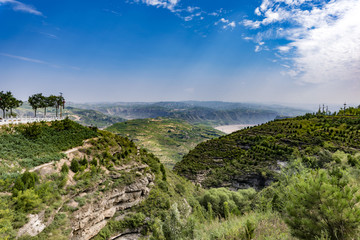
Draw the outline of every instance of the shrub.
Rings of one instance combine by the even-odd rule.
[[[28,189],[32,189],[34,188],[36,183],[38,183],[39,179],[38,175],[34,172],[30,173],[31,172],[26,172],[19,177],[17,179],[15,182],[13,189],[13,193],[16,195],[18,191],[24,191]]]
[[[69,168],[67,164],[65,162],[62,166],[61,171],[61,173],[67,174],[69,172]]]
[[[42,129],[40,125],[36,123],[31,123],[26,126],[25,126],[23,131],[22,134],[26,137],[30,139],[35,139],[39,137],[42,132]]]
[[[358,193],[358,189],[350,186],[344,174],[335,170],[335,176],[330,174],[325,170],[320,169],[306,172],[300,175],[293,177],[290,182],[283,197],[285,208],[285,221],[291,229],[293,235],[301,239],[309,239],[320,238],[326,234],[331,240],[350,239],[355,235],[360,223],[360,210],[357,205],[360,201],[360,197]]]
[[[162,180],[165,181],[167,180],[166,172],[165,168],[163,164],[160,165],[160,170],[162,174]]]
[[[205,192],[199,199],[200,204],[205,208],[208,208],[210,202],[215,217],[219,216],[222,217],[226,217],[226,214],[231,213],[238,215],[239,213],[247,211],[250,208],[251,200],[257,192],[254,189],[240,190],[236,192],[229,190],[225,188],[220,188],[216,189],[211,189]],[[225,207],[226,204],[226,209]]]
[[[24,191],[19,191],[17,195],[14,199],[15,204],[15,208],[22,211],[27,212],[36,208],[41,204],[41,200],[39,196],[37,195],[33,189],[28,189]]]
[[[75,159],[74,158],[71,162],[70,169],[75,173],[76,173],[80,170],[80,166],[77,160]]]

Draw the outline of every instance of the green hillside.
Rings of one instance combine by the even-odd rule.
[[[224,186],[236,189],[249,187],[262,188],[270,184],[277,176],[277,171],[292,159],[301,158],[308,165],[314,168],[324,166],[328,154],[340,151],[353,154],[360,151],[360,116],[331,116],[307,114],[301,117],[273,121],[262,125],[239,131],[232,134],[202,143],[184,157],[182,161],[176,164],[175,171],[182,175],[207,187],[219,187]]]
[[[221,239],[266,239],[273,240],[318,239],[345,240],[358,239],[360,218],[359,202],[360,170],[359,137],[360,118],[356,116],[308,116],[275,121],[202,143],[183,159],[187,160],[197,152],[196,163],[181,173],[188,177],[197,175],[204,163],[201,158],[214,161],[205,167],[209,175],[201,173],[202,185],[217,183],[220,187],[235,175],[233,169],[237,170],[233,185],[228,184],[232,191],[226,188],[203,189],[168,169],[151,153],[135,145],[131,140],[109,132],[86,127],[69,120],[47,123],[27,124],[16,126],[4,126],[0,128],[0,239],[40,240],[75,239],[113,239],[118,238],[163,240],[182,239],[186,240]],[[254,176],[269,180],[268,176],[276,177],[278,181],[265,188],[260,184],[254,184],[258,191],[253,188],[234,190],[238,188],[252,186],[246,177],[251,169]],[[274,161],[287,162],[288,166],[274,174],[269,167]],[[248,166],[236,169],[223,164],[220,160],[222,156],[231,157],[233,166]],[[148,119],[147,121],[167,122],[168,126],[175,127],[171,119]],[[176,170],[185,165],[182,161],[177,165]],[[238,159],[249,159],[236,165]],[[249,153],[238,152],[239,148]],[[233,158],[242,154],[243,158]],[[244,176],[242,184],[238,180]],[[208,155],[200,155],[207,151]]]
[[[112,116],[110,116],[94,110],[82,109],[80,109],[69,107],[65,109],[65,113],[64,116],[67,116],[72,120],[86,126],[95,126],[99,128],[103,128],[111,125],[115,123],[120,122],[126,121],[126,120],[120,117]]]
[[[171,206],[176,206],[177,211],[191,215],[191,208],[199,208],[200,204],[195,198],[202,190],[196,190],[194,185],[166,169],[155,156],[138,147],[130,140],[105,131],[98,131],[94,128],[87,128],[69,120],[63,120],[58,122],[30,124],[15,126],[4,126],[0,128],[0,239],[91,239],[106,239],[131,229],[137,233],[146,234],[155,230],[157,224],[163,224],[169,214]],[[100,200],[108,203],[98,205]],[[32,223],[36,216],[37,225]],[[102,214],[107,217],[97,218]],[[164,235],[163,231],[156,233]],[[84,225],[79,225],[80,220]],[[94,210],[89,212],[89,208]]]
[[[156,156],[167,166],[171,168],[186,154],[198,144],[207,140],[221,136],[223,133],[209,127],[198,125],[192,125],[185,121],[172,119],[160,118],[154,119],[139,119],[115,124],[107,128],[108,131],[119,134],[124,137],[128,137],[133,140],[142,147],[145,148]]]
[[[50,124],[45,122],[39,123],[9,126],[3,126],[0,130],[0,176],[6,176],[11,173],[19,171],[21,169],[28,169],[49,162],[61,159],[63,156],[62,151],[78,146],[82,145],[85,139],[96,137],[97,133],[93,130],[76,123],[70,120],[66,119],[62,121],[56,121]]]

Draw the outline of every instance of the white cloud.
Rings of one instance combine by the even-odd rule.
[[[260,21],[256,21],[248,20],[247,19],[243,21],[243,25],[247,27],[251,27],[251,28],[255,29],[260,27],[261,23]]]
[[[175,7],[177,6],[180,1],[181,0],[133,0],[138,3],[140,2],[149,6],[152,6],[166,8],[173,12],[175,11]]]
[[[236,23],[235,21],[231,21],[227,19],[223,18],[222,18],[217,22],[214,24],[217,25],[220,23],[224,24],[223,25],[223,27],[222,25],[223,29],[231,28],[235,28],[236,27]]]
[[[301,82],[320,83],[346,81],[359,81],[360,71],[360,0],[330,0],[332,1],[318,0],[313,1],[307,0],[263,0],[261,6],[254,12],[260,16],[262,20],[247,20],[243,22],[244,25],[252,28],[264,26],[269,26],[265,32],[258,34],[258,41],[268,38],[282,38],[287,40],[291,43],[277,47],[277,49],[282,55],[284,59],[290,59],[291,69],[287,72],[293,77],[298,78]],[[270,28],[273,23],[277,24],[276,28]],[[283,23],[281,30],[278,26]]]
[[[40,11],[36,10],[37,9],[31,6],[15,0],[0,0],[0,6],[3,5],[7,4],[12,6],[12,9],[15,11],[20,11],[36,15],[41,16],[43,15]]]
[[[287,52],[292,48],[289,46],[279,46],[278,49],[280,52]]]

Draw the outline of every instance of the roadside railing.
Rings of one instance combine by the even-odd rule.
[[[15,117],[14,118],[10,118],[0,119],[0,125],[17,124],[31,123],[35,122],[39,122],[43,121],[47,122],[59,120],[63,120],[65,118],[63,117],[45,117],[47,118],[41,117],[23,117],[19,118]]]

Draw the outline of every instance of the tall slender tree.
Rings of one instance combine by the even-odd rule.
[[[60,115],[61,117],[62,110],[64,107],[65,100],[63,96],[61,95],[56,97],[57,98],[56,101],[56,117],[58,117],[58,113],[60,109]]]
[[[28,100],[29,103],[33,109],[35,113],[35,118],[37,115],[37,109],[43,107],[44,95],[43,97],[42,93],[37,93],[39,94],[35,94],[29,97]]]
[[[47,97],[47,100],[46,100],[48,104],[48,107],[55,107],[56,109],[57,103],[57,96],[53,95],[49,95],[51,96]],[[57,117],[57,112],[56,115]]]
[[[13,116],[13,109],[20,107],[23,103],[23,101],[19,100],[12,96],[11,96],[9,100],[9,106],[10,112],[10,116]]]
[[[3,112],[3,117],[4,119],[6,115],[6,111],[8,108],[9,95],[11,94],[10,92],[6,92],[2,91],[0,93],[0,108]]]

